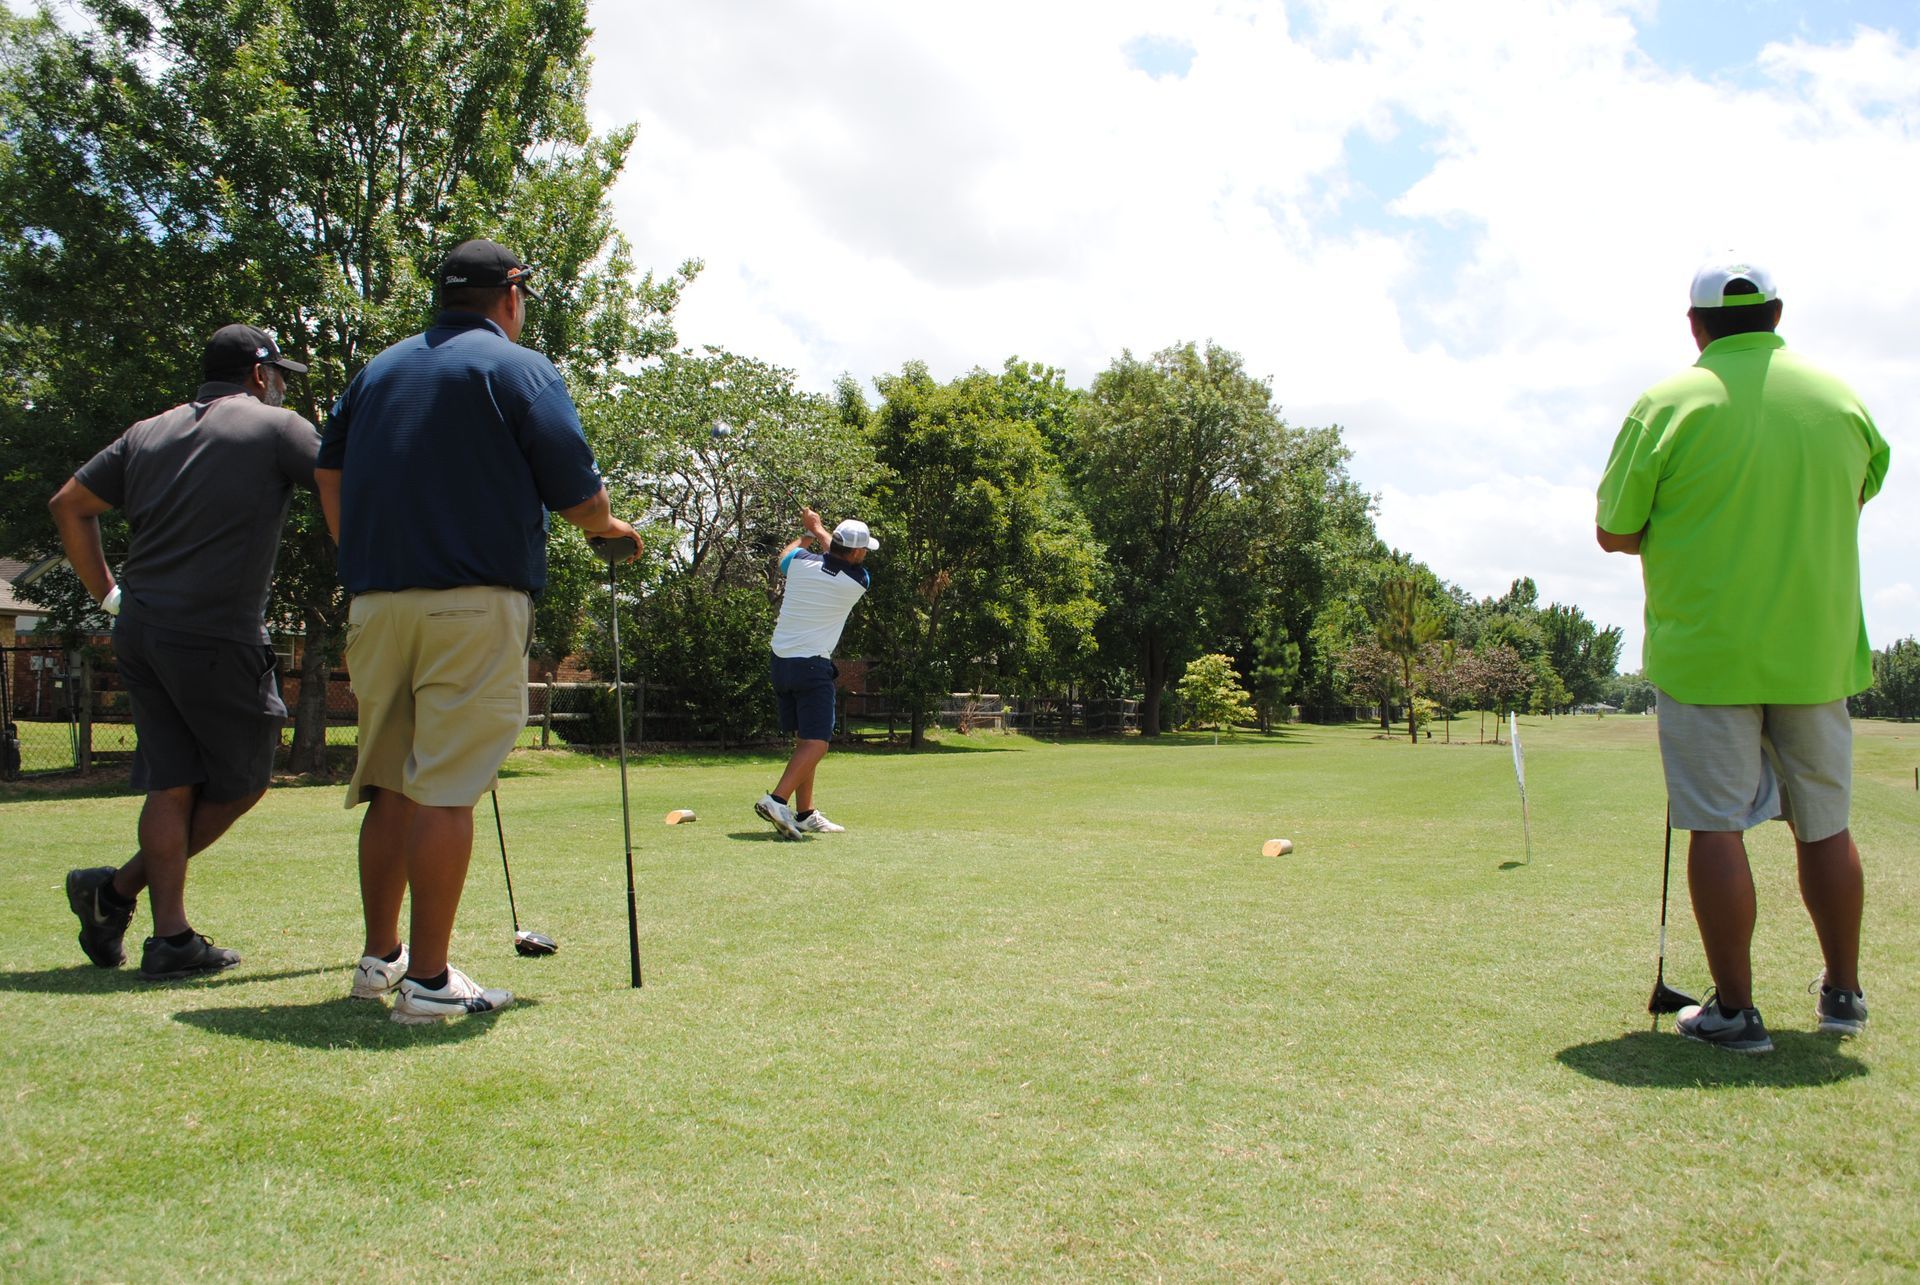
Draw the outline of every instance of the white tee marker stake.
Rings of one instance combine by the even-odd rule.
[[[1517,725],[1517,712],[1510,710],[1510,740],[1517,782],[1523,814],[1523,833],[1525,837],[1525,863],[1530,864],[1531,853],[1530,836],[1530,824],[1524,766],[1524,753]]]

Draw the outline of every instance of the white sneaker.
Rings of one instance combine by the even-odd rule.
[[[796,828],[803,832],[816,833],[838,833],[845,832],[845,827],[826,818],[822,812],[815,810],[807,816],[796,821]]]
[[[510,1005],[514,1001],[511,992],[498,989],[484,989],[458,969],[449,967],[447,984],[441,989],[430,989],[411,979],[403,979],[398,986],[398,996],[392,1011],[393,1021],[404,1024],[425,1024],[462,1014],[475,1014],[498,1010]]]
[[[794,840],[802,839],[801,828],[796,824],[791,807],[780,802],[769,793],[761,797],[754,806],[756,813],[771,824],[782,837]]]
[[[363,956],[356,967],[350,996],[357,999],[381,1000],[393,991],[404,977],[410,961],[409,952],[403,942],[398,960],[391,963],[372,955]]]

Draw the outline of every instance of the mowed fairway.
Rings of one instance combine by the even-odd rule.
[[[928,754],[836,752],[823,767],[821,802],[849,833],[781,844],[749,809],[776,771],[770,757],[646,762],[632,772],[645,989],[628,989],[617,769],[607,762],[522,751],[500,788],[522,924],[558,938],[557,957],[518,959],[485,801],[454,961],[523,1000],[504,1014],[433,1028],[398,1028],[378,1006],[344,998],[360,939],[352,815],[337,788],[278,788],[192,874],[194,924],[246,959],[219,979],[154,987],[83,963],[60,886],[67,868],[115,860],[130,846],[135,799],[10,794],[1,805],[0,1279],[872,1278],[1889,1277],[1920,1273],[1920,813],[1920,727],[1861,723],[1854,827],[1869,868],[1865,975],[1874,1021],[1856,1042],[1816,1036],[1806,984],[1820,967],[1782,826],[1757,831],[1757,998],[1779,1050],[1750,1060],[1648,1031],[1664,803],[1650,718],[1524,720],[1534,843],[1527,867],[1507,748],[1379,740],[1366,728],[1289,728],[1282,736],[1056,744],[978,736]],[[1707,984],[1686,899],[1679,851],[1668,978],[1698,994]],[[1271,837],[1292,838],[1293,856],[1262,857]],[[668,829],[661,816],[685,806],[700,821]]]

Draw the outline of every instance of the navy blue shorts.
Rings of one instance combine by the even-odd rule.
[[[779,727],[783,733],[795,733],[802,739],[830,741],[835,725],[837,668],[829,657],[786,658],[775,655],[771,660],[771,676],[777,704]]]
[[[207,802],[234,802],[267,788],[287,711],[278,688],[275,652],[265,644],[250,644],[155,626],[122,616],[116,623],[112,639],[120,675],[128,693],[137,737],[131,776],[135,790],[156,791],[198,785]]]

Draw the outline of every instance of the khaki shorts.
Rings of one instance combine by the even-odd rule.
[[[490,586],[361,593],[351,602],[346,654],[352,685],[358,701],[358,759],[345,804],[349,809],[365,801],[369,787],[392,790],[427,806],[470,807],[496,785],[496,772],[525,726],[527,715],[527,656],[531,639],[531,599],[521,590]]]
[[[1690,831],[1744,831],[1772,819],[1791,821],[1800,842],[1816,842],[1847,829],[1850,804],[1852,729],[1845,700],[1816,705],[1691,705],[1659,693],[1657,708],[1659,738],[1673,827]]]

